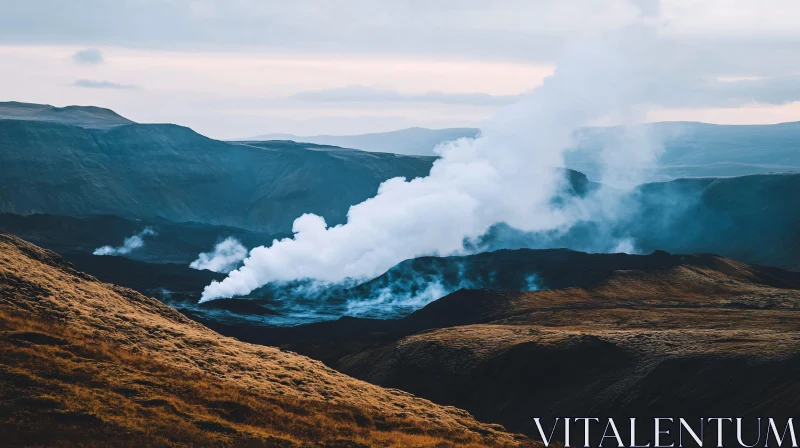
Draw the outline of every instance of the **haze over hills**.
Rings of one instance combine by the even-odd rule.
[[[385,389],[345,376],[303,356],[273,348],[253,345],[220,335],[184,317],[171,308],[131,290],[104,283],[75,270],[54,253],[39,248],[7,234],[0,234],[0,386],[5,398],[0,403],[0,432],[9,446],[56,445],[66,440],[86,446],[148,446],[170,444],[185,446],[363,447],[370,446],[536,446],[526,438],[508,433],[498,425],[479,423],[463,410],[440,406],[398,390]]]
[[[256,136],[240,140],[258,141],[279,140],[286,140],[344,147],[376,152],[387,152],[397,154],[435,156],[433,149],[440,143],[461,138],[474,138],[480,131],[475,128],[463,128],[429,129],[416,127],[394,131],[344,136],[325,135],[311,136],[299,136],[291,134],[268,134]]]
[[[646,144],[663,145],[663,152],[659,155],[658,166],[653,168],[648,177],[652,180],[674,179],[682,177],[723,177],[774,172],[800,172],[800,121],[768,125],[721,125],[693,122],[660,122],[642,125]],[[614,145],[623,129],[616,127],[604,128],[585,128],[576,137],[577,141],[576,150],[566,153],[566,166],[583,172],[594,180],[602,179],[601,166],[603,162],[599,153],[604,145]]]
[[[578,223],[565,232],[528,233],[520,232],[503,225],[494,226],[477,244],[481,250],[494,250],[504,248],[539,248],[564,247],[591,252],[608,252],[610,242],[625,239],[630,242],[630,251],[649,253],[658,249],[680,253],[714,253],[746,262],[781,267],[787,269],[800,269],[800,236],[796,230],[800,224],[800,202],[792,192],[800,190],[800,174],[786,174],[756,175],[727,178],[699,178],[644,184],[628,192],[620,202],[617,213],[608,219],[600,218]]]

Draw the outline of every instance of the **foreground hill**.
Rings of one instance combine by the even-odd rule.
[[[54,254],[6,234],[0,234],[0,430],[5,446],[37,445],[126,446],[160,445],[189,446],[317,446],[336,447],[387,446],[515,446],[526,442],[495,425],[480,424],[463,410],[440,406],[397,390],[385,389],[352,379],[308,358],[274,348],[250,345],[220,335],[188,319],[167,306],[131,290],[104,283],[75,270]]]
[[[166,124],[127,124],[101,129],[91,129],[51,122],[14,119],[0,121],[0,211],[20,214],[45,213],[79,216],[95,214],[109,214],[138,218],[160,217],[176,222],[191,221],[278,233],[291,231],[292,221],[305,212],[320,214],[331,224],[344,222],[348,207],[374,195],[381,181],[397,176],[414,177],[427,175],[434,158],[400,156],[289,142],[231,144],[206,138],[185,127]]]
[[[500,422],[514,430],[536,435],[530,417],[596,416],[621,418],[666,416],[692,418],[720,415],[787,418],[800,406],[800,385],[795,377],[800,365],[800,273],[744,264],[712,255],[671,255],[662,252],[647,256],[587,254],[567,251],[520,251],[478,255],[476,260],[441,260],[425,268],[446,273],[458,270],[503,274],[496,284],[511,287],[532,270],[542,270],[541,281],[555,289],[538,291],[460,290],[434,302],[403,319],[387,321],[349,318],[293,328],[275,329],[219,328],[245,339],[279,345],[325,361],[329,366],[382,386],[397,387],[439,402],[465,408],[480,418]]]

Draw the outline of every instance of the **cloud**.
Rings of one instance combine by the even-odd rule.
[[[521,0],[432,2],[373,2],[367,0],[286,2],[249,0],[227,1],[155,0],[144,2],[136,0],[64,2],[57,0],[0,0],[0,42],[13,44],[108,45],[171,50],[256,49],[269,51],[374,55],[388,55],[552,62],[573,37],[620,28],[636,16],[654,20],[676,54],[707,71],[754,70],[767,73],[789,66],[797,69],[800,63],[795,56],[800,48],[800,27],[796,26],[800,3],[795,0],[719,0],[700,2],[693,0],[569,0]],[[758,64],[741,63],[758,58]]]
[[[227,273],[239,266],[239,263],[247,257],[247,249],[236,239],[231,236],[217,244],[211,252],[199,254],[199,258],[190,264],[190,268],[201,270],[209,270],[215,272]]]
[[[90,49],[81,50],[73,54],[72,59],[76,64],[85,65],[94,65],[101,64],[105,62],[104,58],[101,52],[97,49],[89,48]]]
[[[71,84],[76,87],[99,89],[135,89],[137,86],[130,84],[121,84],[108,81],[98,80],[80,79]]]
[[[140,232],[130,237],[126,238],[121,246],[115,247],[108,245],[97,248],[93,253],[93,255],[99,255],[103,256],[110,255],[124,255],[129,253],[144,246],[144,236],[156,236],[157,234],[151,227],[147,227]]]
[[[521,95],[492,95],[484,93],[447,93],[430,91],[422,93],[401,93],[391,89],[378,89],[357,85],[344,87],[310,91],[300,92],[291,96],[291,98],[304,101],[327,102],[401,103],[406,102],[437,103],[456,105],[493,106],[511,104],[519,99]]]

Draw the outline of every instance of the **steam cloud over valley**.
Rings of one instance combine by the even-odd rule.
[[[499,223],[521,232],[557,236],[583,221],[611,222],[627,212],[622,204],[623,188],[638,184],[637,173],[653,164],[661,147],[641,126],[630,126],[642,121],[652,96],[657,69],[649,52],[657,38],[644,23],[634,23],[621,33],[583,40],[567,49],[559,61],[555,73],[538,88],[482,125],[479,137],[446,143],[436,149],[441,158],[435,162],[428,177],[412,179],[395,178],[382,183],[376,196],[350,208],[346,224],[329,227],[321,216],[306,213],[294,221],[294,237],[273,241],[271,245],[253,248],[242,267],[230,272],[226,279],[206,286],[201,301],[245,295],[266,284],[310,279],[323,285],[372,279],[403,260],[422,256],[466,254],[481,248],[473,244]],[[612,120],[627,126],[601,153],[601,186],[586,195],[567,194],[570,186],[563,169],[565,151],[572,146],[576,131],[599,120]],[[616,235],[603,242],[598,251],[636,250],[628,235]]]
[[[157,234],[154,229],[150,227],[147,227],[140,232],[130,237],[124,239],[123,244],[117,247],[113,247],[109,245],[106,245],[96,249],[93,253],[95,255],[99,255],[103,256],[108,255],[125,255],[144,246],[144,237],[149,236],[156,236]]]
[[[214,272],[227,273],[236,268],[243,259],[247,258],[247,249],[235,238],[229,237],[215,245],[214,249],[210,252],[199,254],[198,259],[189,264],[191,268],[201,270],[209,270]]]

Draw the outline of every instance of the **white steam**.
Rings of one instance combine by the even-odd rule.
[[[572,144],[574,131],[599,120],[612,120],[624,124],[635,124],[646,110],[643,106],[652,88],[646,73],[653,73],[638,65],[647,51],[643,43],[653,36],[648,30],[633,26],[618,35],[585,41],[568,49],[558,63],[554,75],[520,101],[485,123],[478,138],[452,141],[437,148],[441,158],[434,163],[429,176],[410,180],[399,178],[389,179],[381,185],[376,196],[349,208],[347,224],[328,227],[322,217],[307,213],[296,219],[293,226],[294,238],[273,241],[270,247],[255,247],[241,268],[233,271],[221,282],[214,282],[205,288],[201,301],[246,294],[267,283],[308,279],[334,284],[345,280],[374,278],[400,261],[426,255],[447,255],[465,253],[464,242],[482,236],[493,224],[502,223],[526,232],[565,231],[577,222],[618,213],[618,190],[602,189],[591,197],[559,206],[552,199],[564,188],[563,154]],[[606,148],[605,159],[615,161],[606,174],[613,179],[650,162],[658,149],[636,134],[633,143],[623,134],[613,147]]]
[[[209,270],[215,272],[227,273],[236,268],[247,256],[247,250],[238,240],[233,237],[229,237],[214,246],[213,251],[205,253],[200,253],[197,259],[190,264],[190,268],[201,270]]]
[[[93,253],[95,255],[124,255],[144,246],[144,236],[154,236],[158,234],[150,227],[147,227],[140,232],[130,237],[124,239],[123,244],[117,247],[113,247],[109,245],[106,245],[96,249]]]

